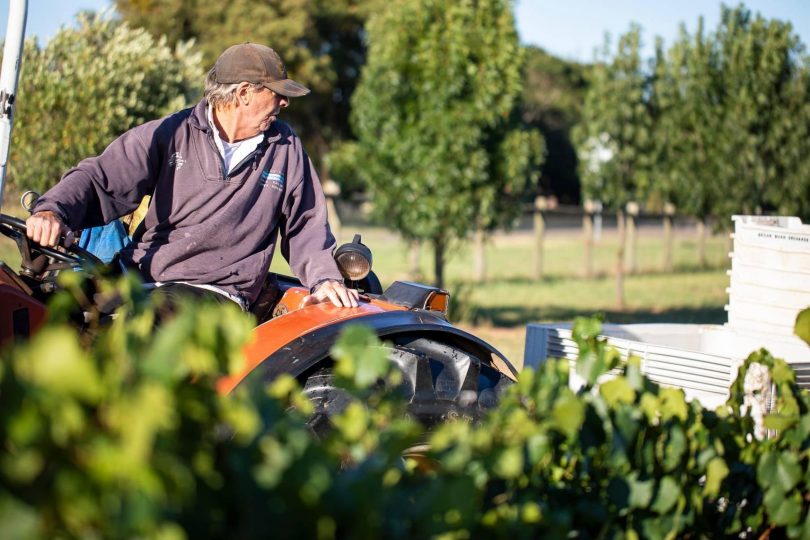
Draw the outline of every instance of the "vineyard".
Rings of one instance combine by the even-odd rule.
[[[568,363],[548,360],[538,372],[523,371],[501,404],[476,426],[459,419],[427,432],[406,416],[397,389],[400,378],[372,333],[361,326],[349,327],[332,350],[337,378],[350,397],[327,437],[316,439],[306,423],[312,409],[290,376],[220,397],[215,390],[216,380],[240,361],[239,351],[251,328],[251,320],[228,306],[192,305],[154,332],[152,301],[126,280],[114,286],[131,299],[111,325],[91,329],[92,340],[78,335],[68,321],[81,296],[81,277],[67,275],[65,290],[54,300],[48,325],[30,341],[2,349],[0,432],[4,451],[0,463],[0,525],[6,538],[100,537],[213,538],[273,537],[362,538],[577,537],[581,538],[768,537],[810,538],[810,396],[797,388],[794,374],[786,364],[762,350],[748,358],[726,404],[712,411],[685,400],[681,391],[658,387],[644,378],[633,360],[622,366],[623,375],[597,384],[603,374],[619,365],[619,355],[597,339],[600,322],[581,318],[574,331],[581,351],[576,371],[588,384],[576,393],[568,388]],[[745,374],[755,363],[766,368],[776,389],[775,405],[759,426],[745,405]],[[796,326],[808,341],[807,311]]]

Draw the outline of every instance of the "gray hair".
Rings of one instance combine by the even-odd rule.
[[[210,105],[214,108],[236,104],[236,90],[240,83],[220,83],[216,81],[216,75],[215,68],[211,68],[207,74],[205,81],[204,92],[204,96]],[[251,83],[255,91],[263,87],[263,84],[255,84]]]

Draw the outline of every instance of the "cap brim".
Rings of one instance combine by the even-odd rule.
[[[281,95],[288,97],[298,97],[306,95],[311,92],[308,88],[290,79],[285,79],[283,80],[270,82],[265,84],[266,87]]]

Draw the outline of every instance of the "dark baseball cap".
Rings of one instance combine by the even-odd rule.
[[[308,88],[293,80],[288,78],[285,66],[281,58],[272,48],[254,43],[246,42],[241,44],[231,46],[223,52],[216,62],[214,68],[216,82],[224,84],[233,84],[243,82],[248,82],[262,85],[281,95],[289,97],[296,97],[305,95],[311,92]]]

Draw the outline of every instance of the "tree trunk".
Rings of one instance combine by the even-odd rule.
[[[584,276],[589,279],[593,277],[593,213],[586,210],[583,216],[583,231],[585,247],[584,260]]]
[[[701,269],[705,269],[707,265],[706,262],[706,217],[700,217],[697,224],[698,244],[698,264]]]
[[[621,311],[625,310],[624,284],[625,276],[624,260],[626,243],[626,237],[625,216],[623,210],[617,210],[617,217],[618,241],[618,247],[616,259],[616,302],[617,310]]]
[[[535,247],[534,252],[533,276],[534,280],[538,280],[542,279],[543,271],[543,257],[545,230],[545,223],[543,211],[536,208],[533,215],[534,227],[534,243]]]
[[[419,241],[415,240],[409,242],[409,253],[408,257],[409,265],[409,275],[412,280],[417,282],[423,279],[420,266],[420,255],[421,247]]]
[[[445,243],[444,238],[434,238],[433,242],[434,252],[434,285],[440,288],[444,288],[444,282],[443,277],[444,269]]]
[[[482,283],[486,281],[486,234],[484,230],[479,227],[474,234],[474,262],[474,281],[477,283]]]

